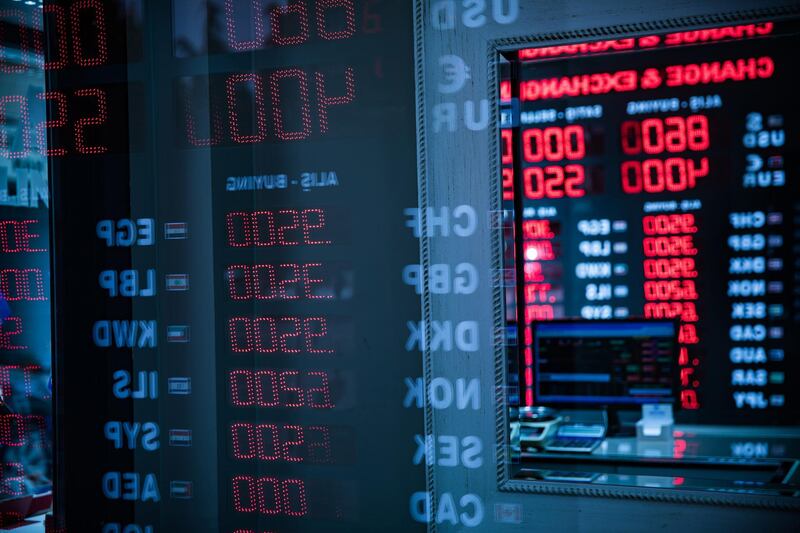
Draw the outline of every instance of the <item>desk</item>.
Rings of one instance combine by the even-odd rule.
[[[659,441],[626,437],[608,437],[592,454],[552,452],[531,448],[522,450],[519,464],[514,465],[514,478],[547,481],[587,482],[592,484],[692,489],[690,490],[730,491],[800,497],[800,431],[793,428],[752,428],[709,426],[677,426],[671,438]]]

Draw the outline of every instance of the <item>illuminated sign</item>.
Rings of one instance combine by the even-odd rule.
[[[767,22],[595,42],[522,49],[507,54],[499,90],[504,123],[500,139],[504,207],[513,215],[514,232],[506,232],[506,268],[516,269],[519,289],[507,293],[507,304],[516,309],[521,347],[511,349],[518,363],[519,404],[537,404],[530,323],[564,317],[602,319],[638,317],[679,320],[679,387],[682,419],[707,423],[746,422],[757,424],[791,422],[781,415],[799,400],[790,391],[800,369],[781,354],[796,341],[791,323],[798,303],[790,291],[796,272],[791,228],[797,187],[786,175],[798,147],[793,129],[800,118],[790,104],[794,83],[791,52],[797,41],[792,25]]]

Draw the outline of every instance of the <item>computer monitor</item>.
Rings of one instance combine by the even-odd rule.
[[[621,407],[658,403],[676,403],[677,355],[677,323],[670,321],[560,321],[533,323],[533,352],[534,394],[537,405],[591,405]]]

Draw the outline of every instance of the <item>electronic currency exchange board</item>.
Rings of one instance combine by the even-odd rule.
[[[764,22],[610,40],[522,49],[506,54],[500,81],[503,202],[515,211],[514,230],[506,233],[506,262],[521,281],[507,303],[518,304],[520,405],[535,403],[530,323],[554,318],[613,319],[636,317],[679,320],[679,395],[682,418],[707,423],[793,423],[798,400],[793,392],[800,369],[792,356],[800,307],[796,275],[798,258],[798,183],[792,177],[798,150],[798,112],[791,103],[796,80],[792,51],[798,43],[795,24]]]
[[[50,121],[43,126],[52,136],[56,320],[56,390],[60,409],[54,527],[70,531],[137,532],[178,531],[368,531],[389,522],[408,531],[423,527],[407,513],[409,495],[424,488],[424,471],[413,463],[422,421],[420,352],[406,348],[409,326],[419,323],[419,297],[400,277],[419,263],[418,241],[404,222],[417,205],[411,4],[368,0],[224,1],[143,1],[83,0],[45,5]]]

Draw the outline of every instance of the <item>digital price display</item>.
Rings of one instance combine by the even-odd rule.
[[[38,149],[45,122],[44,79],[41,70],[41,49],[40,14],[34,8],[0,9],[0,163],[0,503],[0,528],[10,527],[36,510],[50,505],[49,491],[52,487],[52,417],[50,321],[49,202],[46,152]]]
[[[512,325],[519,321],[520,349],[513,352],[520,406],[536,404],[531,323],[563,317],[596,320],[642,317],[679,320],[679,398],[682,420],[706,423],[791,424],[799,399],[794,392],[800,368],[792,355],[797,346],[798,297],[798,184],[792,177],[798,151],[798,115],[793,96],[797,81],[792,53],[799,41],[794,24],[766,22],[601,41],[523,49],[507,53],[500,68],[502,197],[507,214],[513,212],[513,226],[505,229],[505,264],[516,271],[517,288],[505,292]]]
[[[12,499],[45,492],[50,489],[52,461],[50,390],[49,307],[50,298],[49,281],[47,212],[43,207],[13,205],[8,201],[18,199],[6,197],[0,208],[0,499]],[[4,509],[0,514],[0,526],[5,526],[23,518],[22,509],[14,510]],[[7,162],[0,159],[0,169]],[[20,176],[12,176],[12,180],[19,180]]]
[[[55,32],[43,60],[53,64],[46,93],[47,121],[29,121],[29,150],[41,150],[40,131],[53,166],[54,240],[62,245],[55,258],[55,298],[74,312],[56,314],[56,359],[67,391],[59,395],[61,438],[55,510],[56,526],[83,531],[368,531],[389,518],[406,530],[423,527],[407,513],[409,495],[424,488],[424,468],[412,463],[423,424],[421,403],[405,400],[422,370],[420,354],[406,354],[409,325],[419,323],[419,297],[402,282],[403,268],[419,264],[418,242],[405,227],[406,211],[417,205],[411,4],[366,0],[296,0],[280,3],[257,0],[160,1],[68,0],[44,7],[45,33]],[[81,478],[68,473],[73,464],[81,464]],[[21,109],[22,99],[6,103]]]

